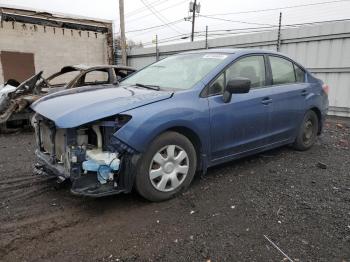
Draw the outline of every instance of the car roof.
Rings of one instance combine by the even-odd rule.
[[[136,69],[128,66],[118,65],[87,65],[82,64],[78,65],[73,65],[62,67],[62,69],[60,70],[63,74],[63,72],[80,71],[92,70],[105,69],[112,68],[116,69],[125,70],[136,71]]]
[[[282,55],[281,53],[270,50],[258,49],[253,49],[235,48],[215,48],[211,49],[207,49],[191,51],[180,53],[182,54],[186,54],[193,53],[191,54],[198,53],[217,53],[236,54],[241,55],[245,54],[254,53],[260,53],[277,54]]]

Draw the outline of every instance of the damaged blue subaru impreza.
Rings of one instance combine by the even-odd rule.
[[[208,167],[284,145],[291,145],[298,150],[307,150],[313,145],[322,128],[328,108],[328,86],[308,72],[304,67],[285,56],[271,51],[242,49],[214,49],[184,53],[171,56],[148,66],[130,76],[115,86],[103,86],[85,87],[59,92],[42,98],[31,106],[36,113],[33,119],[37,143],[36,155],[38,160],[36,167],[42,173],[54,174],[62,180],[68,179],[72,181],[71,192],[75,194],[96,197],[129,192],[134,188],[145,198],[151,201],[160,201],[170,199],[189,186],[196,172],[205,173]]]

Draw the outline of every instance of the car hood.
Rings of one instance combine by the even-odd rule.
[[[125,87],[106,87],[102,86],[94,87],[90,86],[88,87],[76,88],[59,92],[44,97],[33,103],[31,107],[34,111],[47,118],[55,122],[55,125],[60,128],[71,128],[100,119],[118,114],[131,109],[166,99],[170,98],[174,92],[158,91],[145,89],[131,86]]]

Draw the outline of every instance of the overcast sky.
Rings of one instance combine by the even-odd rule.
[[[276,8],[281,8],[309,4],[325,2],[330,2],[333,0],[237,0],[197,0],[201,5],[200,15],[207,15],[229,13],[236,13],[235,14],[212,16],[215,18],[201,17],[196,17],[196,31],[204,31],[207,24],[210,31],[214,30],[247,28],[274,25],[278,25],[278,17],[281,10],[283,14],[282,24],[291,24],[329,20],[350,18],[350,0],[318,5],[307,6],[260,12],[252,12],[236,14],[239,12]],[[187,21],[178,21],[188,15],[188,7],[190,0],[125,0],[125,14],[126,24],[127,38],[137,42],[141,41],[145,43],[150,42],[157,33],[160,40],[173,37],[179,37],[188,35],[191,31],[191,23]],[[119,30],[119,13],[118,0],[15,0],[0,0],[0,5],[9,5],[69,14],[90,17],[112,20],[115,21],[116,34]],[[145,31],[129,32],[140,29],[165,24],[173,21],[177,21],[176,23],[166,26]],[[219,19],[234,20],[230,21],[219,20]],[[153,12],[150,9],[150,5]]]

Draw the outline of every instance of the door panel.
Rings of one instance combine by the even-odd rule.
[[[273,101],[272,107],[271,120],[270,128],[271,128],[271,143],[292,139],[296,136],[296,133],[304,114],[306,102],[305,101],[304,91],[308,90],[308,83],[301,83],[299,84],[293,84],[280,86],[276,86],[272,88],[273,91],[271,97]]]
[[[269,90],[263,88],[252,90],[246,94],[234,94],[230,103],[224,103],[221,95],[209,97],[209,101],[211,128],[211,142],[212,160],[214,161],[218,159],[249,151],[263,146],[267,143],[269,135],[268,130],[269,114],[271,110],[271,104],[264,104],[263,99],[269,96]]]
[[[280,142],[286,140],[292,140],[295,138],[297,130],[300,124],[304,114],[306,105],[306,97],[309,90],[309,84],[303,82],[304,80],[300,72],[296,73],[296,66],[290,61],[284,58],[275,56],[269,56],[269,60],[271,67],[271,73],[273,86],[271,88],[272,92],[271,97],[273,101],[272,108],[270,128],[271,136],[271,143]]]
[[[225,158],[233,158],[235,155],[247,152],[265,146],[268,141],[269,131],[268,127],[269,123],[269,115],[271,111],[271,104],[270,89],[264,87],[266,84],[266,70],[265,68],[266,62],[263,55],[250,55],[239,59],[224,71],[209,87],[209,94],[216,95],[208,98],[209,103],[211,130],[211,149],[212,153],[211,157],[212,161],[218,161]],[[230,103],[224,103],[222,95],[225,85],[228,81],[239,77],[250,79],[252,88],[247,94],[233,94]]]

